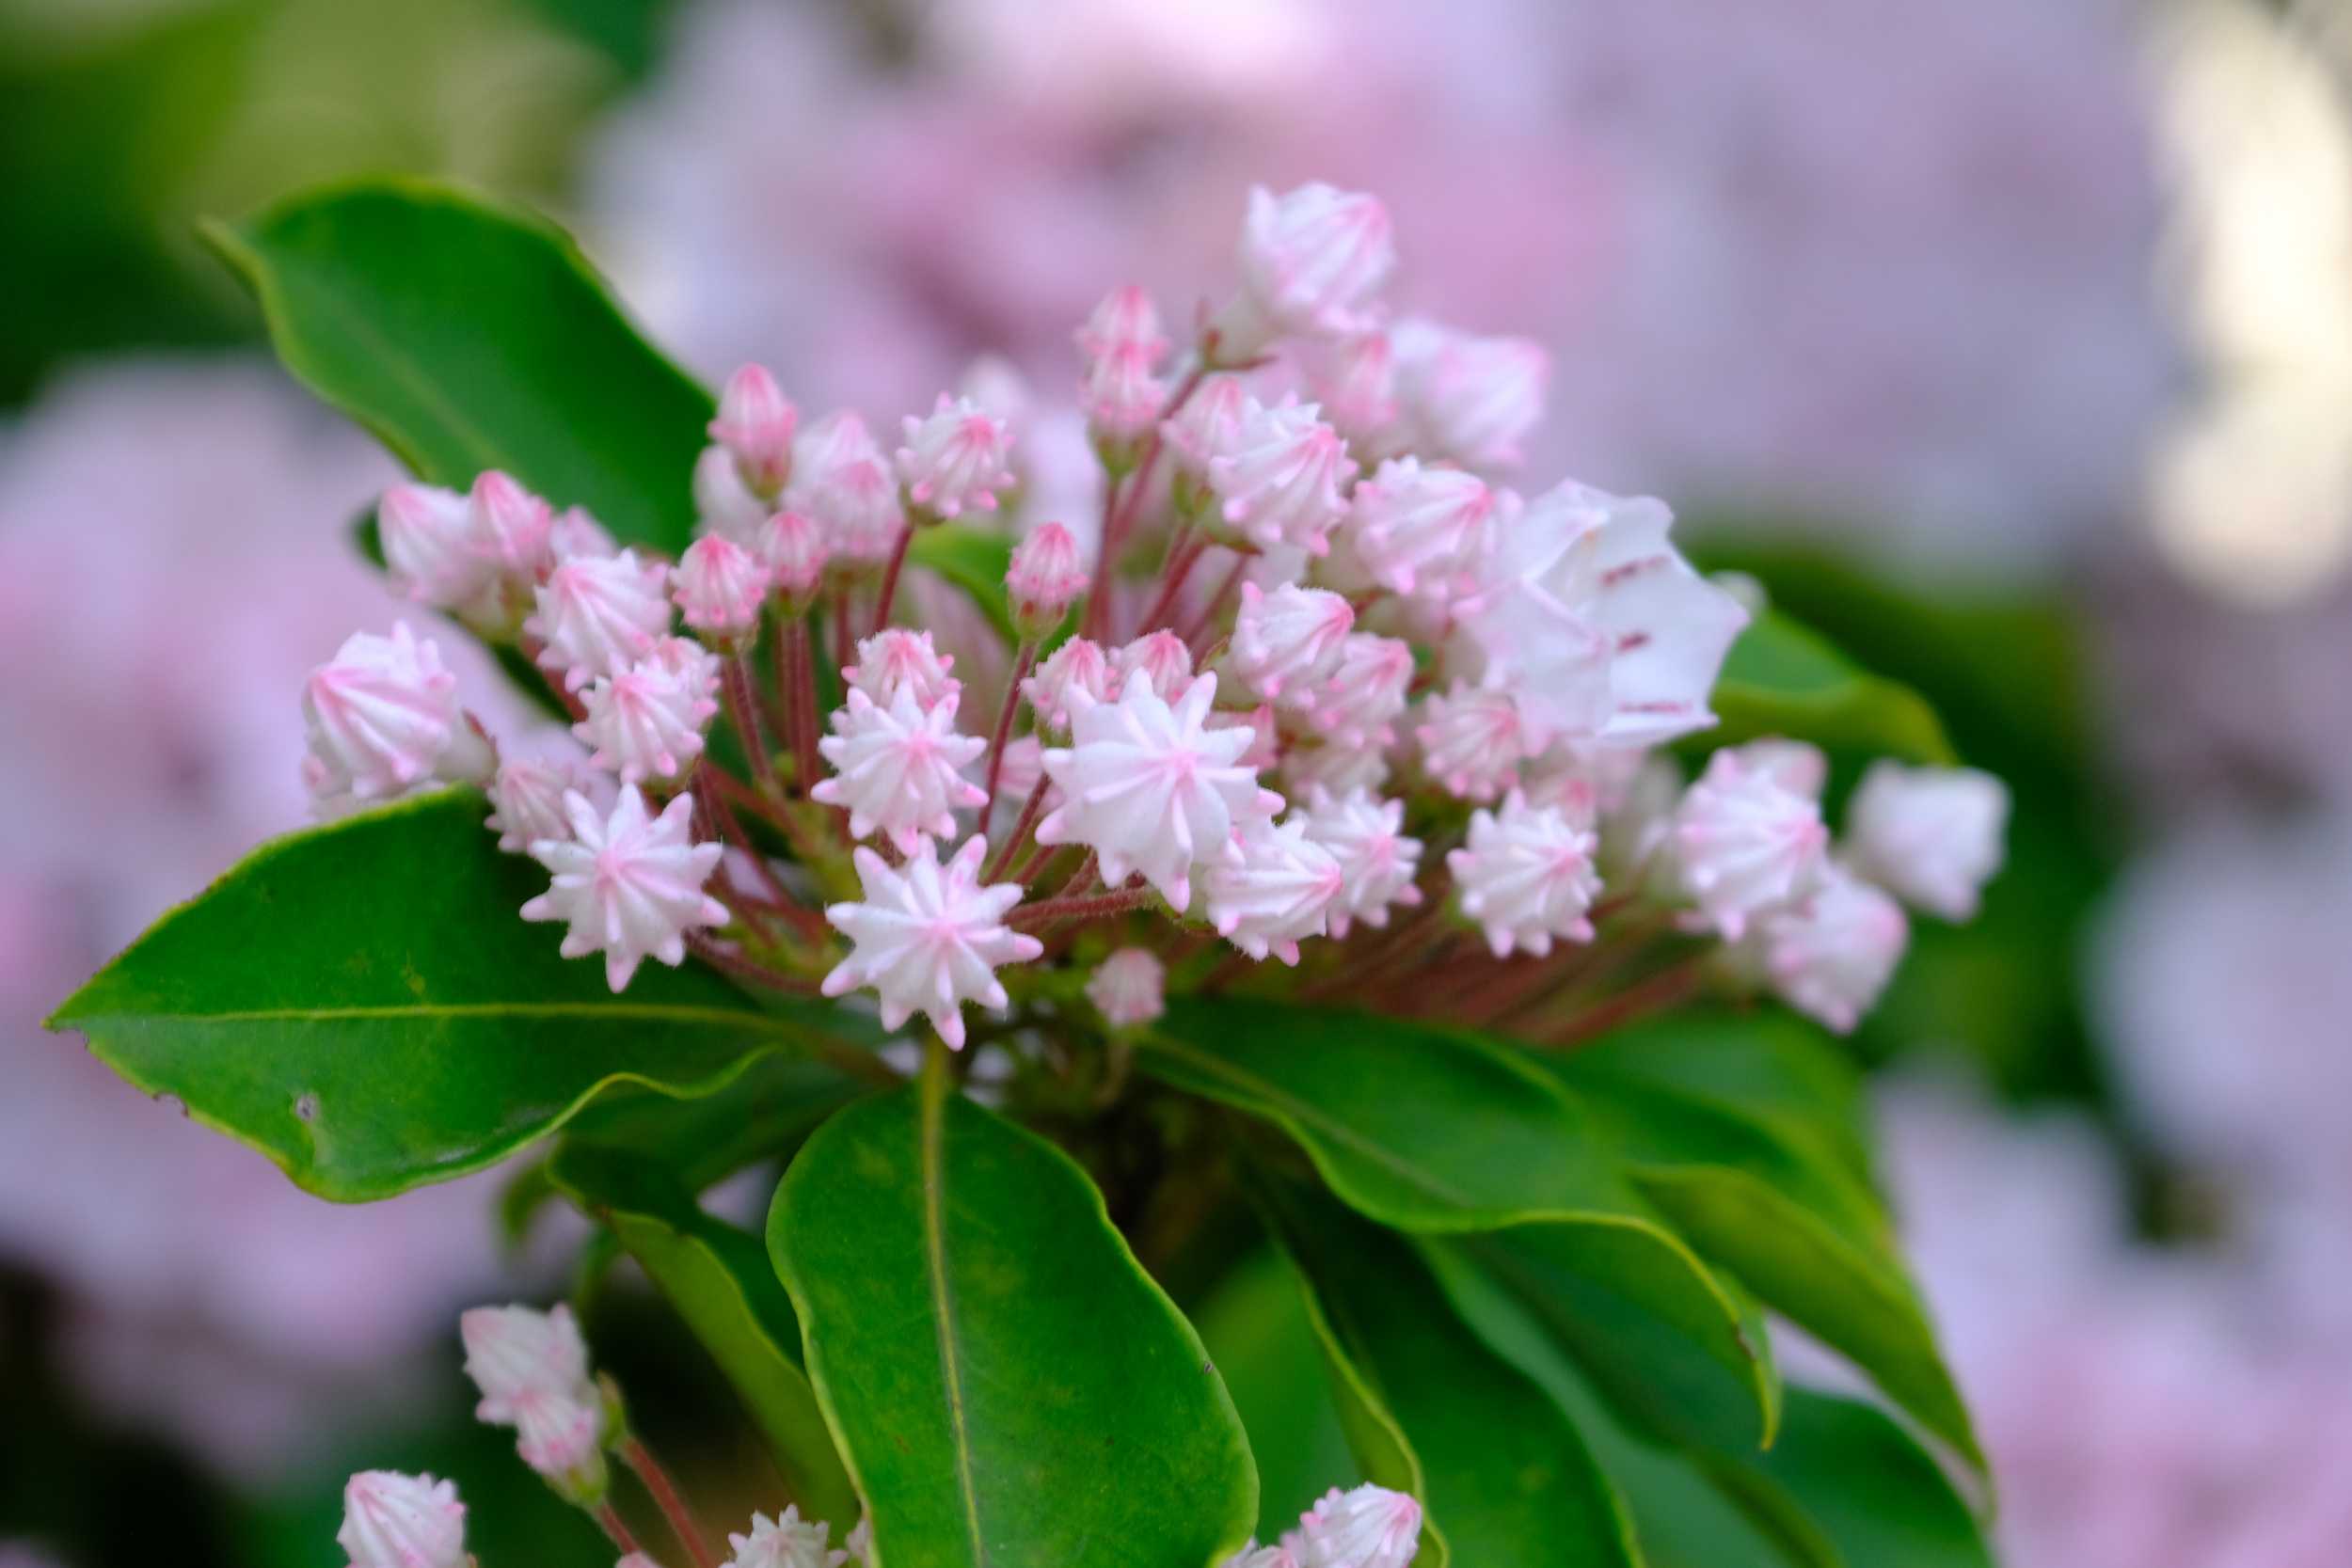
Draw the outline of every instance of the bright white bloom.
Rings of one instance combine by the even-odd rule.
[[[542,667],[562,673],[564,689],[576,691],[600,676],[613,675],[645,657],[671,626],[672,608],[668,594],[670,567],[658,562],[642,562],[632,548],[614,556],[576,558],[557,566],[536,591],[534,614],[525,623],[525,632],[544,643],[537,659]]]
[[[1666,540],[1672,513],[1656,499],[1618,498],[1568,481],[1539,498],[1501,527],[1478,602],[1466,620],[1486,655],[1488,683],[1506,686],[1518,695],[1534,739],[1596,739],[1616,746],[1652,746],[1713,722],[1707,701],[1725,654],[1749,617],[1735,599],[1698,576]]]
[[[1981,889],[2001,865],[2010,801],[2006,784],[1990,774],[1968,768],[1909,768],[1883,759],[1867,769],[1849,806],[1846,818],[1847,850],[1853,868],[1919,909],[1951,921],[1967,920],[1977,912]]]
[[[1899,905],[1884,892],[1833,864],[1824,869],[1809,895],[1762,915],[1757,931],[1764,969],[1777,993],[1792,1006],[1839,1034],[1849,1033],[1874,1004],[1891,977],[1908,943],[1908,924]]]
[[[1409,444],[1436,458],[1449,458],[1486,472],[1518,465],[1523,438],[1541,418],[1549,369],[1549,356],[1539,344],[1520,338],[1471,336],[1426,320],[1406,320],[1393,329],[1398,383]]]
[[[811,799],[848,809],[851,836],[863,839],[880,831],[903,854],[912,855],[921,834],[949,835],[955,832],[954,809],[984,803],[986,791],[965,781],[961,772],[985,751],[986,740],[955,733],[953,723],[961,694],[951,691],[926,709],[911,684],[898,686],[887,706],[875,703],[863,689],[851,688],[846,705],[832,714],[833,735],[820,741],[819,750],[837,773],[812,787]]]
[[[950,674],[955,659],[936,652],[930,632],[888,627],[857,642],[854,664],[844,666],[841,673],[851,689],[860,691],[886,708],[901,689],[911,692],[919,707],[927,709],[961,692],[961,684]]]
[[[803,610],[814,599],[830,556],[822,526],[805,513],[779,512],[764,521],[755,536],[755,550],[770,574],[772,586],[793,610]]]
[[[1044,752],[1046,773],[1064,792],[1065,801],[1040,823],[1036,836],[1041,845],[1082,843],[1098,852],[1103,879],[1114,888],[1138,871],[1178,910],[1190,905],[1192,867],[1228,852],[1237,824],[1279,810],[1280,798],[1259,787],[1255,772],[1238,762],[1253,743],[1253,729],[1207,727],[1217,684],[1213,673],[1198,676],[1172,705],[1155,693],[1147,675],[1130,673],[1116,703],[1073,703],[1073,746]]]
[[[726,537],[741,545],[753,542],[771,510],[768,502],[750,488],[733,453],[723,446],[713,445],[701,451],[692,471],[691,485],[700,533]]]
[[[1379,200],[1368,195],[1342,192],[1327,184],[1310,183],[1279,197],[1262,186],[1251,191],[1238,252],[1243,295],[1220,322],[1219,356],[1229,361],[1248,356],[1279,336],[1333,337],[1362,331],[1375,325],[1374,299],[1394,267],[1395,254],[1389,216]]]
[[[425,1475],[413,1476],[380,1470],[354,1474],[344,1488],[344,1517],[336,1538],[354,1568],[469,1568],[464,1538],[465,1509],[453,1483]]]
[[[1252,583],[1244,583],[1225,664],[1228,671],[1246,689],[1271,702],[1289,689],[1311,689],[1332,672],[1354,621],[1353,610],[1340,594],[1285,584],[1267,594]]]
[[[784,510],[803,513],[820,524],[828,551],[839,568],[851,571],[882,565],[893,552],[905,520],[897,483],[881,450],[859,415],[846,410],[827,416],[803,432],[796,444],[791,478],[784,499]]]
[[[593,748],[592,765],[615,770],[625,783],[676,780],[705,750],[704,731],[717,710],[717,657],[690,639],[669,638],[656,643],[647,657],[616,674],[597,681],[584,698],[585,718],[572,727],[575,735]]]
[[[550,889],[521,906],[523,919],[568,923],[560,950],[566,958],[604,952],[609,987],[616,993],[623,990],[647,955],[674,968],[685,959],[685,934],[695,927],[723,926],[729,917],[725,907],[702,890],[723,853],[723,845],[691,841],[692,796],[675,796],[658,817],[650,816],[639,789],[626,785],[608,818],[577,791],[565,799],[573,836],[532,843],[530,853],[553,875]]]
[[[825,1522],[801,1519],[796,1505],[788,1505],[774,1521],[755,1513],[750,1535],[728,1534],[732,1555],[727,1568],[839,1568],[851,1555],[845,1549],[827,1550],[830,1526]]]
[[[1180,469],[1197,480],[1207,478],[1213,461],[1236,451],[1245,413],[1251,402],[1239,376],[1218,373],[1203,379],[1177,413],[1161,423],[1162,435]]]
[[[1349,748],[1386,747],[1393,738],[1392,721],[1404,712],[1415,671],[1412,646],[1400,639],[1353,632],[1344,639],[1331,673],[1311,690],[1298,695],[1297,704],[1307,714],[1310,723],[1327,739]]]
[[[534,580],[553,563],[553,518],[549,503],[529,492],[503,472],[490,470],[478,475],[469,494],[472,542],[496,575],[523,584]]]
[[[1769,749],[1756,754],[1740,747],[1715,752],[1699,780],[1686,792],[1675,816],[1674,849],[1686,892],[1696,900],[1706,919],[1728,941],[1739,942],[1754,915],[1808,892],[1822,867],[1828,836],[1817,800],[1780,782],[1780,768],[1788,754]]]
[[[1165,701],[1172,701],[1190,685],[1195,673],[1190,651],[1184,639],[1164,628],[1139,636],[1116,651],[1107,688],[1112,691],[1123,691],[1129,676],[1140,673],[1147,678],[1153,692]]]
[[[1207,478],[1219,501],[1222,520],[1253,544],[1263,547],[1290,544],[1319,557],[1327,552],[1327,533],[1346,514],[1339,487],[1357,471],[1338,433],[1320,420],[1317,405],[1288,399],[1271,405],[1246,399],[1239,427],[1228,451],[1208,460]]]
[[[1149,362],[1155,364],[1169,347],[1157,309],[1147,290],[1134,283],[1115,289],[1095,306],[1075,336],[1081,354],[1089,359],[1107,355],[1119,348],[1131,346],[1142,349]]]
[[[332,660],[314,669],[304,686],[303,704],[310,749],[303,764],[303,778],[323,809],[334,809],[341,800],[366,802],[395,797],[431,779],[480,779],[491,768],[490,749],[456,704],[456,677],[443,667],[435,642],[416,638],[405,623],[395,623],[390,638],[357,632],[345,641]]]
[[[1129,342],[1111,345],[1104,354],[1088,359],[1079,388],[1078,406],[1095,438],[1124,446],[1148,434],[1160,417],[1170,391],[1166,381],[1154,372],[1154,356],[1146,343]]]
[[[766,565],[753,550],[720,535],[709,535],[692,542],[681,556],[676,571],[675,599],[688,626],[723,640],[739,640],[755,629],[770,582]]]
[[[1390,905],[1418,906],[1423,898],[1414,882],[1422,848],[1421,842],[1401,833],[1405,809],[1402,800],[1382,800],[1360,787],[1338,798],[1319,789],[1312,795],[1304,820],[1307,837],[1335,857],[1343,875],[1342,892],[1330,911],[1330,935],[1343,939],[1357,919],[1375,928],[1386,927]]]
[[[1160,959],[1147,948],[1122,947],[1103,959],[1085,987],[1086,994],[1110,1026],[1117,1030],[1148,1023],[1163,1016],[1165,971]]]
[[[863,886],[863,902],[830,905],[825,918],[851,940],[852,951],[821,983],[827,997],[867,987],[877,991],[884,1028],[897,1030],[913,1012],[925,1012],[945,1042],[960,1050],[965,1038],[960,1004],[970,999],[991,1008],[1006,1007],[1009,998],[992,972],[1003,964],[1031,961],[1043,952],[1038,939],[1009,930],[1003,917],[1024,895],[1019,884],[979,885],[987,841],[976,834],[943,867],[934,840],[918,838],[901,868],[894,869],[875,852],[861,846],[852,857]]]
[[[1418,1550],[1422,1521],[1421,1505],[1410,1496],[1366,1483],[1344,1494],[1333,1489],[1301,1518],[1298,1539],[1300,1568],[1406,1568]]]
[[[1448,599],[1470,592],[1493,539],[1496,498],[1482,480],[1461,469],[1424,467],[1418,458],[1407,457],[1386,462],[1353,492],[1348,540],[1355,557],[1378,585],[1403,594],[1419,592]]]
[[[1202,876],[1206,915],[1218,933],[1252,958],[1262,961],[1271,954],[1291,966],[1297,962],[1299,939],[1324,934],[1343,885],[1343,869],[1333,853],[1308,838],[1304,819],[1295,814],[1279,825],[1264,817],[1245,821],[1234,839],[1236,853],[1210,861]]]
[[[1112,689],[1111,660],[1099,644],[1086,639],[1073,638],[1063,642],[1023,684],[1023,696],[1031,707],[1041,732],[1056,735],[1067,734],[1075,692],[1080,701],[1105,699]]]
[[[521,1305],[469,1308],[459,1316],[460,1336],[466,1351],[465,1370],[483,1396],[475,1413],[485,1422],[513,1424],[527,1402],[552,1397],[597,1403],[599,1396],[590,1374],[587,1348],[569,1307],[561,1304],[545,1312]]]
[[[567,793],[583,786],[580,769],[569,762],[520,756],[501,759],[486,787],[494,809],[485,824],[499,834],[498,848],[510,853],[524,853],[535,840],[563,837],[570,832],[563,800]]]
[[[1025,637],[1041,637],[1057,626],[1070,607],[1089,588],[1089,574],[1073,536],[1064,524],[1048,521],[1032,530],[1013,550],[1005,580],[1016,624]]]
[[[1422,750],[1422,766],[1427,774],[1455,797],[1473,801],[1488,801],[1518,784],[1518,767],[1529,755],[1526,730],[1516,700],[1507,690],[1470,687],[1458,681],[1448,693],[1425,698],[1413,734]]]
[[[475,541],[469,498],[449,489],[416,483],[399,483],[387,488],[378,503],[378,538],[395,585],[409,597],[437,608],[455,610],[470,607],[490,584],[495,575],[492,563]]]
[[[769,371],[756,363],[743,365],[727,380],[715,419],[707,426],[707,434],[731,454],[746,484],[758,496],[774,497],[782,488],[790,471],[798,414],[794,404],[785,397]]]
[[[1307,365],[1310,385],[1327,419],[1359,457],[1393,450],[1398,436],[1394,358],[1391,340],[1385,332],[1370,332],[1334,343],[1309,357]]]
[[[967,510],[993,511],[998,507],[997,492],[1012,485],[1016,479],[1008,462],[1011,448],[1010,425],[968,398],[952,399],[943,392],[931,415],[921,420],[909,415],[904,421],[905,443],[897,452],[898,474],[913,502],[938,516],[952,519]]]
[[[1497,958],[1521,949],[1540,957],[1549,954],[1554,938],[1589,942],[1596,933],[1588,914],[1602,887],[1593,863],[1597,836],[1557,807],[1534,807],[1514,790],[1497,813],[1481,808],[1470,816],[1466,847],[1450,852],[1446,862],[1459,891],[1461,911],[1482,926]]]

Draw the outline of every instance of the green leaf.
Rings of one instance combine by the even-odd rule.
[[[1085,1562],[1090,1568],[1202,1568],[1241,1545],[1257,1514],[1253,1462],[1232,1404],[1192,1328],[1136,1263],[1081,1170],[1057,1149],[948,1090],[936,1055],[920,1084],[850,1107],[819,1130],[795,1160],[779,1190],[768,1230],[771,1257],[802,1316],[809,1370],[836,1442],[871,1510],[878,1560],[898,1568]]]
[[[416,180],[386,179],[306,192],[241,224],[208,223],[205,237],[257,294],[280,358],[309,388],[370,429],[424,481],[463,489],[484,469],[501,468],[559,506],[583,505],[620,540],[675,553],[689,542],[694,518],[690,475],[713,409],[709,394],[642,339],[568,235],[543,218],[458,189]]]
[[[1632,1508],[1645,1558],[1657,1568],[1989,1568],[1989,1557],[1969,1507],[1936,1464],[1899,1425],[1873,1407],[1791,1386],[1780,1438],[1769,1452],[1689,1446],[1674,1451],[1640,1440],[1610,1418],[1583,1369],[1557,1352],[1518,1299],[1487,1279],[1450,1243],[1422,1247],[1454,1307],[1488,1346],[1549,1390],[1576,1423]]]
[[[687,1323],[748,1408],[793,1497],[804,1513],[833,1523],[837,1536],[856,1525],[859,1498],[833,1445],[802,1361],[801,1326],[758,1239],[701,1211],[675,1174],[644,1156],[567,1141],[549,1163],[549,1179],[614,1234]]]
[[[1263,1003],[1174,998],[1159,1026],[1140,1042],[1138,1065],[1161,1080],[1273,1122],[1301,1146],[1335,1194],[1361,1213],[1397,1228],[1425,1234],[1480,1232],[1473,1245],[1489,1265],[1555,1310],[1564,1331],[1629,1396],[1635,1369],[1598,1329],[1630,1303],[1689,1341],[1710,1372],[1704,1386],[1678,1389],[1683,1418],[1707,1421],[1736,1441],[1770,1441],[1778,1386],[1739,1304],[1617,1168],[1585,1115],[1559,1085],[1509,1052],[1472,1037],[1399,1020]]]
[[[916,531],[908,548],[907,564],[933,571],[966,593],[1009,641],[1014,635],[1005,581],[1014,543],[1009,532],[954,521],[926,526]]]
[[[1811,741],[1832,751],[1895,756],[1913,763],[1947,765],[1957,760],[1935,711],[1911,688],[1868,673],[1815,633],[1778,611],[1766,610],[1733,643],[1713,691],[1712,704],[1721,722],[1701,736],[1706,745],[1732,745],[1763,736],[1784,736]]]
[[[690,1097],[723,1087],[764,1051],[823,1041],[831,1009],[808,1005],[764,1008],[707,970],[644,965],[626,995],[610,993],[599,964],[559,958],[556,927],[524,923],[516,911],[547,880],[532,863],[496,851],[478,793],[453,789],[268,843],[195,900],[173,911],[63,1005],[48,1024],[81,1031],[94,1053],[138,1088],[176,1098],[197,1120],[256,1147],[309,1191],[338,1200],[369,1200],[485,1167],[571,1118],[598,1090],[624,1083]]]
[[[1937,1348],[1931,1325],[1898,1255],[1888,1219],[1862,1167],[1852,1092],[1803,1088],[1805,1082],[1851,1078],[1816,1031],[1786,1014],[1768,1011],[1746,1014],[1684,1013],[1623,1031],[1569,1056],[1542,1058],[1542,1066],[1591,1111],[1641,1189],[1701,1252],[1737,1276],[1763,1301],[1851,1359],[1931,1432],[1982,1466],[1967,1414]]]
[[[755,1162],[796,1149],[819,1124],[870,1088],[822,1060],[771,1053],[755,1060],[736,1079],[711,1094],[686,1100],[651,1090],[620,1087],[600,1096],[565,1126],[564,1147],[581,1145],[638,1156],[673,1174],[688,1192],[698,1193]]]
[[[1386,1486],[1411,1490],[1425,1505],[1423,1560],[1437,1567],[1504,1562],[1533,1568],[1640,1563],[1624,1507],[1573,1425],[1542,1389],[1485,1345],[1456,1316],[1438,1281],[1412,1243],[1302,1188],[1269,1182],[1267,1188],[1280,1240],[1311,1284],[1310,1309],[1342,1393],[1343,1418],[1367,1474]]]
[[[1278,1252],[1263,1250],[1232,1271],[1191,1315],[1205,1346],[1229,1388],[1248,1436],[1260,1483],[1258,1536],[1269,1542],[1295,1524],[1299,1513],[1331,1486],[1349,1487],[1359,1478],[1336,1410],[1336,1391],[1294,1268]]]

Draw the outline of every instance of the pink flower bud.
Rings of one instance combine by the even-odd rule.
[[[1380,455],[1397,449],[1399,406],[1395,392],[1396,375],[1391,338],[1384,332],[1369,332],[1346,339],[1308,358],[1309,381],[1327,419],[1359,456]]]
[[[1218,357],[1230,362],[1254,354],[1277,338],[1292,335],[1327,338],[1362,331],[1375,325],[1371,305],[1394,266],[1395,255],[1389,216],[1377,198],[1311,182],[1278,198],[1263,186],[1251,191],[1239,247],[1242,296],[1219,322]]]
[[[1071,606],[1089,586],[1089,576],[1073,534],[1064,524],[1049,521],[1033,530],[1012,552],[1006,581],[1017,626],[1023,638],[1039,639],[1059,624]]]
[[[1008,463],[1012,438],[1008,421],[985,411],[969,398],[952,399],[943,392],[931,415],[921,420],[909,415],[904,422],[905,443],[897,452],[898,474],[912,501],[937,516],[951,519],[968,510],[995,511],[998,505],[998,493],[1015,483]]]
[[[668,594],[669,566],[657,562],[641,562],[633,548],[612,557],[580,557],[555,567],[535,592],[535,610],[524,626],[525,632],[544,643],[537,659],[543,668],[561,673],[566,690],[577,690],[596,677],[616,673],[642,657],[670,627],[672,609]]]
[[[723,641],[741,641],[755,630],[770,580],[766,566],[751,550],[715,533],[694,541],[682,555],[675,575],[675,599],[688,626]]]
[[[893,551],[905,520],[896,480],[863,420],[851,410],[828,415],[804,433],[798,445],[785,510],[805,514],[818,524],[834,568],[850,573],[880,565]]]
[[[745,483],[758,496],[772,498],[781,490],[790,472],[798,413],[765,368],[755,363],[743,365],[729,379],[723,393],[717,418],[708,423],[707,433],[732,454]]]
[[[1451,459],[1486,472],[1518,466],[1523,438],[1542,417],[1549,367],[1548,355],[1538,343],[1518,338],[1472,336],[1422,320],[1400,324],[1394,333],[1398,385],[1410,444],[1428,457]]]
[[[344,1518],[336,1539],[349,1558],[351,1568],[467,1568],[464,1523],[466,1510],[453,1483],[425,1475],[412,1476],[387,1471],[366,1471],[351,1477],[344,1490]]]
[[[389,639],[359,632],[345,641],[333,659],[313,671],[304,688],[303,705],[310,742],[303,773],[315,800],[329,814],[345,808],[339,801],[366,802],[394,798],[432,779],[480,779],[490,770],[488,746],[458,710],[455,676],[444,668],[435,643],[416,638],[405,623],[396,623]]]
[[[851,689],[862,691],[882,707],[889,707],[901,689],[911,691],[918,708],[927,710],[961,690],[961,683],[951,675],[955,657],[937,653],[931,631],[888,627],[858,641],[854,651],[855,663],[844,666],[841,674]]]
[[[553,564],[552,534],[553,519],[549,504],[528,492],[503,472],[489,470],[478,476],[469,496],[475,546],[497,574],[523,581],[535,580]]]
[[[1168,397],[1168,385],[1152,372],[1151,359],[1143,344],[1115,344],[1104,354],[1088,361],[1080,386],[1079,405],[1094,439],[1119,451],[1128,450],[1148,434],[1159,418]]]
[[[1150,293],[1138,284],[1118,287],[1098,303],[1075,336],[1082,356],[1089,360],[1102,357],[1123,346],[1139,349],[1147,371],[1157,364],[1170,347]]]
[[[1030,706],[1040,729],[1050,734],[1067,733],[1074,706],[1105,700],[1111,687],[1111,660],[1099,644],[1083,638],[1071,638],[1055,650],[1023,684],[1023,695]]]
[[[1319,557],[1327,552],[1327,533],[1346,513],[1339,489],[1357,469],[1337,432],[1320,420],[1318,406],[1289,400],[1269,406],[1248,398],[1231,451],[1209,461],[1208,481],[1221,501],[1221,519],[1261,549],[1289,545]]]
[[[1190,686],[1195,673],[1190,652],[1184,639],[1164,628],[1144,634],[1122,646],[1115,655],[1108,686],[1111,695],[1125,691],[1130,677],[1139,673],[1144,675],[1152,692],[1164,702],[1172,702]]]
[[[1288,691],[1310,689],[1331,673],[1355,617],[1345,598],[1327,590],[1283,585],[1267,594],[1252,583],[1244,583],[1225,666],[1244,688],[1271,702]]]
[[[822,530],[814,518],[802,513],[786,511],[769,517],[757,535],[758,553],[771,575],[773,589],[785,597],[787,609],[803,612],[818,594],[829,555]]]
[[[1182,470],[1197,480],[1206,478],[1213,460],[1232,453],[1238,441],[1243,416],[1249,400],[1241,379],[1225,373],[1205,378],[1174,415],[1163,421],[1161,428],[1171,455]]]
[[[1422,1525],[1422,1509],[1411,1496],[1367,1483],[1344,1494],[1333,1489],[1301,1518],[1299,1532],[1301,1568],[1406,1568],[1417,1553]]]
[[[704,730],[716,712],[717,659],[690,640],[671,638],[656,644],[646,657],[614,675],[600,678],[585,694],[585,719],[573,726],[574,735],[594,748],[592,764],[615,770],[625,783],[677,780],[704,751]]]
[[[1149,949],[1126,946],[1104,958],[1086,986],[1086,995],[1113,1029],[1130,1028],[1157,1020],[1164,1012],[1165,968]]]
[[[1896,969],[1908,942],[1908,923],[1899,904],[1881,890],[1831,864],[1806,897],[1764,914],[1758,927],[1765,970],[1778,994],[1792,1006],[1837,1033],[1849,1033],[1875,1003]]]
[[[377,513],[379,540],[395,585],[413,599],[438,609],[458,610],[478,598],[495,575],[492,563],[476,545],[472,529],[472,509],[466,496],[435,486],[404,483],[390,486],[382,495]]]

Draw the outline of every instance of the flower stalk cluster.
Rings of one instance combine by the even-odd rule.
[[[612,988],[693,953],[755,987],[871,998],[892,1028],[919,1012],[949,1046],[967,1042],[967,1006],[1119,1030],[1148,1024],[1168,992],[1248,988],[1350,1000],[1566,1044],[1703,987],[1770,990],[1834,1029],[1851,1029],[1883,988],[1909,937],[1904,907],[1965,919],[1998,863],[2006,792],[1980,773],[1879,765],[1852,799],[1841,845],[1823,820],[1827,764],[1810,746],[1769,740],[1717,752],[1687,781],[1676,743],[1714,724],[1709,692],[1751,611],[1679,553],[1666,505],[1567,481],[1526,494],[1509,483],[1546,384],[1540,349],[1391,314],[1391,227],[1376,198],[1317,185],[1251,195],[1232,295],[1179,347],[1143,289],[1114,289],[1080,327],[1074,400],[1101,465],[1100,515],[1015,524],[1026,481],[1011,419],[949,392],[885,451],[855,411],[804,421],[768,370],[750,365],[729,381],[692,473],[698,536],[675,561],[615,544],[593,519],[491,472],[463,494],[410,483],[386,493],[379,513],[388,562],[415,600],[534,660],[572,717],[569,736],[534,750],[491,736],[463,710],[433,643],[405,627],[354,638],[309,683],[307,781],[328,815],[450,780],[485,786],[500,847],[538,861],[550,883],[520,914],[563,925],[565,956],[601,958]],[[923,620],[921,534],[942,527],[1004,542],[999,642],[977,650]]]

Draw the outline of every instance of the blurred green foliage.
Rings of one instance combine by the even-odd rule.
[[[194,222],[201,214],[247,212],[294,186],[354,173],[389,169],[447,175],[561,208],[587,117],[654,62],[668,0],[0,0],[0,286],[18,306],[0,338],[0,408],[24,402],[51,366],[74,356],[136,347],[198,347],[256,337],[259,320],[234,285],[195,242]]]

